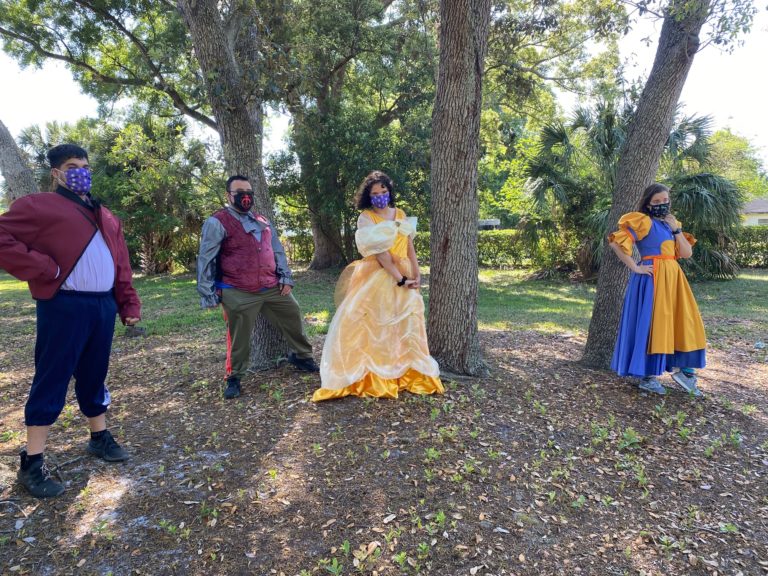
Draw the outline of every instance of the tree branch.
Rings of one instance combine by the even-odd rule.
[[[85,0],[75,0],[76,3],[114,25],[138,49],[157,81],[152,83],[151,87],[165,93],[172,101],[177,108],[195,119],[216,130],[216,121],[196,111],[185,102],[182,96],[173,85],[166,80],[161,69],[152,58],[145,44],[117,18],[107,10],[102,9]]]

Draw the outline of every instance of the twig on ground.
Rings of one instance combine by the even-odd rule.
[[[83,456],[78,456],[55,466],[54,471],[55,471],[68,465],[76,462],[80,460],[82,460]]]
[[[23,514],[26,519],[27,515],[21,507],[13,501],[11,500],[0,500],[0,504],[8,504],[15,507]]]

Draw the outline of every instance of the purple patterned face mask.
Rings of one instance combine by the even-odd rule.
[[[77,194],[82,195],[86,195],[90,193],[91,187],[91,172],[86,168],[71,168],[66,171],[66,185],[68,189]]]
[[[389,203],[390,197],[389,193],[384,193],[386,194],[370,195],[372,205],[376,208],[381,209],[387,207]]]

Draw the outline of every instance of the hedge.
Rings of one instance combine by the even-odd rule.
[[[752,226],[748,227],[743,227],[735,239],[734,246],[731,248],[730,253],[738,265],[745,268],[768,268],[768,226]]]
[[[480,266],[492,268],[507,268],[534,267],[540,264],[542,256],[539,252],[533,253],[521,240],[518,230],[492,230],[488,231],[479,231],[478,242],[478,253]],[[296,262],[308,262],[312,259],[313,249],[312,235],[307,234],[300,234],[289,236],[284,236],[282,240],[289,260]],[[415,239],[415,246],[419,262],[425,265],[429,263],[430,239],[430,232],[419,232]]]
[[[478,259],[480,267],[501,268],[541,267],[554,260],[546,254],[548,248],[544,243],[536,250],[532,251],[521,239],[518,230],[490,230],[478,232]],[[768,268],[768,226],[743,227],[734,241],[730,253],[740,267],[747,268]],[[282,238],[290,261],[298,262],[310,262],[313,250],[312,236],[308,234],[302,234]],[[429,264],[430,232],[418,232],[415,241],[415,246],[420,263]]]

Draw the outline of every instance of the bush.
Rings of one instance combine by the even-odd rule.
[[[312,235],[307,233],[300,233],[289,236],[283,235],[281,239],[287,258],[291,262],[309,263],[312,259],[314,250],[313,239]]]
[[[542,240],[534,250],[524,242],[518,230],[490,230],[478,232],[478,262],[481,267],[496,268],[548,268],[554,262],[571,256],[563,253],[553,254],[552,252],[562,252],[562,246],[551,245],[548,241]],[[768,226],[742,227],[730,247],[729,254],[739,267],[750,268],[768,268]],[[313,253],[313,242],[310,233],[281,238],[290,261],[303,263],[311,261]],[[419,261],[423,265],[429,265],[430,249],[430,233],[425,231],[417,233],[414,243]]]
[[[517,230],[492,230],[478,232],[478,261],[480,266],[492,268],[541,267],[547,260],[545,242],[533,252],[523,241]],[[301,234],[288,237],[284,235],[281,239],[290,262],[310,262],[313,255],[313,247],[312,236],[308,234]],[[428,266],[430,257],[430,233],[425,231],[416,235],[414,244],[420,264]]]
[[[750,227],[742,227],[734,240],[734,244],[731,248],[731,254],[736,263],[741,267],[748,268],[768,268],[768,226],[752,226]]]
[[[530,249],[526,246],[517,230],[489,230],[478,232],[478,263],[481,267],[498,268],[506,268],[530,266],[537,266],[541,258],[539,254],[531,254]],[[418,232],[415,241],[415,246],[419,262],[425,265],[429,263],[430,239],[430,232]]]

